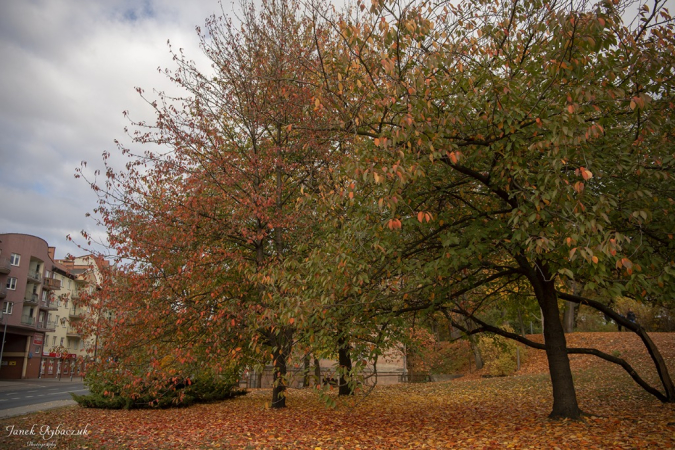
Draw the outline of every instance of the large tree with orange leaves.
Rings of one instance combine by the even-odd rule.
[[[284,282],[284,261],[296,254],[296,243],[311,236],[317,219],[298,210],[295,204],[302,189],[312,190],[328,173],[339,143],[319,133],[323,115],[313,110],[317,54],[312,50],[321,33],[309,21],[297,16],[297,3],[269,1],[258,11],[245,6],[240,31],[226,18],[210,18],[200,36],[203,50],[212,63],[211,73],[203,72],[181,54],[174,55],[178,68],[165,74],[187,94],[177,99],[161,94],[147,103],[156,111],[156,123],[133,123],[135,143],[160,146],[139,156],[120,146],[120,150],[130,158],[125,170],[119,171],[107,166],[104,183],[91,182],[101,199],[97,212],[107,230],[109,245],[123,262],[97,295],[98,307],[116,312],[106,324],[103,354],[114,356],[118,370],[146,377],[153,373],[173,375],[186,367],[228,368],[235,361],[264,364],[273,361],[276,379],[272,407],[283,407],[286,361],[291,351],[295,318],[287,306],[292,299]],[[92,327],[102,328],[99,319],[90,321]]]

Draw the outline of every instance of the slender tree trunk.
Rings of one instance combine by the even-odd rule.
[[[616,321],[617,325],[626,327],[630,331],[635,332],[643,342],[655,365],[666,394],[666,402],[675,403],[675,385],[670,375],[665,361],[658,348],[649,336],[645,329],[637,324],[630,321],[609,307],[597,301],[569,294],[563,292],[559,294],[561,298],[572,301],[579,304],[583,303],[605,314],[605,317],[610,318]]]
[[[316,381],[317,386],[322,386],[321,370],[319,358],[314,357],[314,374]]]
[[[518,319],[521,331],[521,335],[524,336],[526,335],[526,332],[523,320],[522,313],[522,312],[519,306],[518,309]]]
[[[565,308],[563,321],[564,333],[571,333],[574,331],[575,319],[575,314],[576,304],[567,300],[565,303]]]
[[[480,350],[477,344],[476,339],[473,335],[469,335],[469,340],[472,351],[474,355],[476,367],[477,371],[483,368],[484,364]]]
[[[339,396],[344,396],[353,395],[353,387],[349,385],[349,380],[346,375],[346,373],[351,372],[352,364],[350,353],[350,347],[348,342],[342,338],[339,340],[338,357],[338,361],[341,371],[339,379],[339,388],[338,390]]]
[[[483,368],[484,364],[480,350],[477,343],[477,340],[474,334],[468,334],[467,337],[469,341],[471,349],[473,353],[475,361],[476,369],[479,370]],[[465,318],[465,323],[467,331],[471,332],[474,328],[473,323],[469,320]]]
[[[309,354],[305,354],[303,358],[303,387],[306,388],[310,386],[310,358]]]

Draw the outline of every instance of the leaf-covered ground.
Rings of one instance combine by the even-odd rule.
[[[106,411],[70,407],[0,421],[0,448],[14,449],[29,448],[30,443],[54,442],[57,449],[81,448],[100,449],[208,449],[212,448],[327,449],[418,449],[422,448],[529,449],[610,449],[675,448],[675,405],[664,405],[643,392],[622,370],[595,358],[585,356],[572,358],[580,405],[590,415],[579,422],[547,420],[552,402],[544,357],[532,350],[519,375],[505,378],[478,378],[474,376],[449,382],[378,387],[367,398],[359,397],[330,410],[309,390],[290,390],[286,410],[266,409],[270,394],[268,390],[260,390],[230,401],[181,409],[154,411]],[[632,333],[575,333],[569,338],[571,347],[593,345],[610,352],[617,352],[644,369],[648,356]],[[33,424],[76,431],[88,424],[89,436],[57,436],[48,441],[22,436],[7,437],[6,427],[14,425],[15,429],[30,429]],[[675,334],[653,334],[654,338],[675,374]]]

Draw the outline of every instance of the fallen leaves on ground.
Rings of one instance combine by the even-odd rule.
[[[342,401],[336,409],[328,409],[311,390],[289,390],[288,408],[281,410],[266,409],[270,390],[257,390],[233,400],[181,409],[161,410],[108,411],[70,407],[0,421],[0,428],[29,429],[34,424],[71,429],[83,428],[88,423],[89,436],[56,436],[56,449],[231,449],[431,449],[435,448],[480,449],[556,449],[656,449],[675,448],[675,405],[663,405],[641,390],[622,369],[587,356],[572,358],[580,405],[588,415],[581,421],[551,421],[547,417],[552,405],[549,379],[547,373],[537,373],[533,367],[546,368],[533,353],[527,365],[516,377],[457,380],[443,383],[412,384],[378,387],[368,396]],[[628,333],[580,333],[570,336],[570,345],[581,346],[573,341],[588,339],[587,343],[620,352],[642,369],[648,368],[635,336]],[[675,334],[653,334],[672,371],[675,360]],[[24,436],[7,437],[4,433],[0,438],[0,449],[28,448],[28,441],[39,442]]]

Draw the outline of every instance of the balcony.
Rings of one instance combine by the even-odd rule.
[[[6,274],[10,273],[11,269],[11,266],[10,261],[8,258],[4,258],[0,257],[0,274]]]
[[[21,324],[27,326],[35,326],[35,321],[36,323],[35,317],[32,317],[23,315],[21,319]]]
[[[54,332],[56,328],[55,325],[54,321],[48,322],[50,321],[45,321],[43,322],[39,322],[37,323],[37,327],[39,330],[43,330],[47,332]]]
[[[74,307],[69,309],[69,318],[74,320],[81,319],[83,318],[86,312],[82,308],[78,308]]]
[[[5,285],[1,285],[0,288],[0,299],[4,299],[6,297],[7,293],[7,289]]]
[[[79,338],[81,337],[81,333],[80,332],[77,328],[70,326],[67,329],[67,337],[72,337]]]
[[[47,300],[49,301],[42,300],[40,304],[40,308],[49,311],[58,311],[58,306],[57,302],[52,300]]]
[[[24,299],[24,305],[33,306],[38,306],[39,300],[38,294],[27,294],[25,298]]]
[[[40,283],[42,279],[42,275],[39,272],[35,271],[30,271],[29,269],[27,277],[29,281],[34,281],[32,282]]]
[[[57,279],[49,278],[45,278],[43,281],[43,289],[53,290],[57,290],[61,288],[61,281]]]

